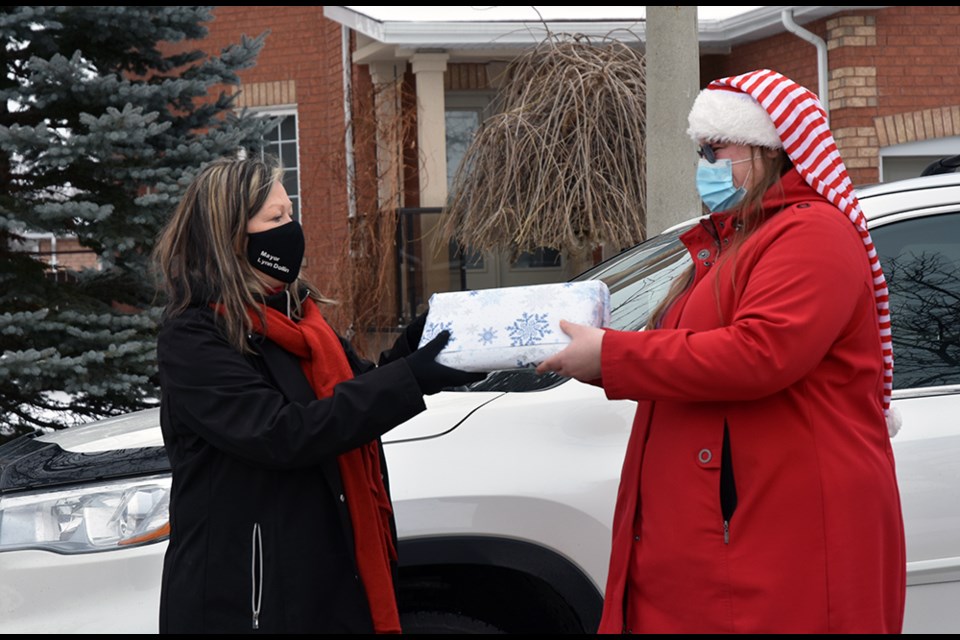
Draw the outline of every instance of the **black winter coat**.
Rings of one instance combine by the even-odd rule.
[[[402,336],[391,353],[381,357],[382,367],[363,360],[341,339],[357,378],[338,384],[332,397],[317,400],[295,357],[267,339],[254,335],[255,356],[242,354],[232,347],[214,323],[214,310],[195,306],[163,324],[158,340],[162,432],[173,475],[170,511],[171,532],[163,570],[160,615],[160,633],[214,632],[219,633],[372,633],[370,612],[356,566],[351,523],[335,456],[372,440],[425,409],[422,393],[403,356],[410,351]]]

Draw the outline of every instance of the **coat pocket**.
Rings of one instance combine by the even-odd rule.
[[[251,595],[252,629],[259,630],[261,604],[262,600],[263,578],[263,559],[262,536],[261,528],[259,523],[254,523],[252,530],[251,547]]]
[[[732,451],[728,426],[725,421],[724,427],[720,474],[720,503],[723,520],[724,542],[729,544],[730,536],[730,524],[737,507],[737,492],[732,463]]]

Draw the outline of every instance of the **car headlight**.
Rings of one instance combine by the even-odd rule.
[[[42,549],[67,554],[92,552],[153,542],[166,538],[169,533],[169,499],[171,479],[168,474],[130,479],[87,484],[80,486],[39,490],[0,497],[0,552],[18,549]]]

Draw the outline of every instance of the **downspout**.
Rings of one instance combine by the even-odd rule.
[[[818,80],[818,94],[822,107],[826,113],[829,124],[829,80],[826,42],[815,34],[803,28],[794,21],[792,10],[787,9],[781,12],[782,23],[788,31],[809,42],[815,46],[817,50]]]
[[[342,51],[343,86],[345,127],[345,145],[346,179],[348,214],[349,219],[355,218],[357,209],[356,198],[355,173],[355,154],[353,137],[352,114],[352,58],[350,48],[350,29],[346,26],[341,27]]]

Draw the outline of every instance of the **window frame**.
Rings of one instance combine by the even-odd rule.
[[[294,118],[294,137],[292,142],[295,148],[295,155],[297,163],[296,168],[289,168],[283,163],[282,152],[282,145],[291,141],[282,137],[281,131],[282,127],[282,121],[270,135],[276,134],[276,138],[264,139],[266,145],[275,145],[278,150],[277,156],[284,168],[284,173],[295,173],[296,187],[296,194],[288,194],[294,205],[294,218],[302,223],[302,194],[300,136],[299,130],[300,120],[296,107],[268,107],[251,110],[257,117],[279,117],[283,118],[291,116]]]

